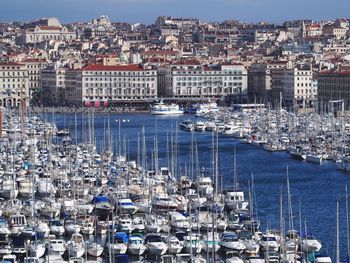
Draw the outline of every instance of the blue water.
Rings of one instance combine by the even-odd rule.
[[[294,228],[299,229],[300,223],[304,231],[305,224],[308,232],[312,232],[323,243],[323,251],[327,252],[334,257],[335,251],[336,199],[340,200],[340,235],[341,255],[344,259],[347,253],[345,198],[345,186],[350,180],[350,175],[336,170],[335,164],[331,162],[325,162],[319,165],[291,159],[288,153],[280,152],[273,153],[265,151],[261,148],[240,142],[232,137],[219,136],[220,168],[225,187],[232,186],[233,176],[233,150],[236,146],[237,158],[237,171],[240,187],[248,194],[248,186],[253,174],[258,216],[262,223],[261,230],[268,228],[279,228],[281,186],[283,193],[283,203],[286,225],[288,230],[286,172],[288,166],[291,196],[294,219]],[[176,128],[181,120],[189,118],[196,118],[187,115],[174,117],[154,116],[147,114],[102,114],[95,114],[95,137],[98,150],[103,147],[109,119],[110,126],[113,137],[113,150],[118,151],[119,122],[120,121],[120,136],[126,143],[127,152],[132,159],[136,159],[137,147],[137,140],[143,126],[145,127],[148,158],[150,160],[155,135],[157,134],[158,141],[159,159],[161,165],[166,165],[167,159],[167,142],[175,132]],[[178,171],[185,171],[185,166],[189,167],[190,159],[191,137],[196,141],[198,148],[198,157],[200,166],[210,169],[212,157],[211,144],[213,136],[209,133],[191,133],[178,129]],[[86,114],[55,114],[54,118],[58,128],[70,128],[72,136],[78,143],[87,138],[88,127]],[[48,120],[52,119],[52,115],[47,115]],[[301,224],[299,218],[299,206],[301,216]],[[78,122],[75,126],[75,117]]]

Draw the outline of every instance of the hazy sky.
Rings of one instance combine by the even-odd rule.
[[[248,22],[266,21],[279,23],[291,19],[307,18],[316,20],[321,19],[332,19],[340,17],[348,17],[350,8],[350,0],[0,0],[0,21],[4,21],[21,20],[25,21],[41,17],[57,17],[63,22],[67,22],[90,21],[93,17],[97,17],[103,14],[107,15],[114,21],[153,23],[158,15],[168,15],[186,17],[196,17],[206,21],[222,21],[226,19],[236,19]]]

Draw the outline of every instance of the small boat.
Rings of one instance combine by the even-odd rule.
[[[152,205],[153,209],[161,211],[169,211],[176,210],[178,207],[178,205],[170,196],[163,194],[155,196],[152,200]]]
[[[244,192],[242,191],[227,191],[224,198],[225,206],[228,210],[246,210],[248,206],[248,202],[246,202],[244,196]]]
[[[10,226],[10,228],[11,234],[16,235],[20,234],[24,229],[27,224],[27,221],[25,216],[21,214],[13,214],[15,215],[11,215],[9,220]]]
[[[134,203],[130,200],[132,199],[126,198],[122,198],[118,200],[117,207],[117,211],[121,214],[134,214],[138,211],[138,207],[134,205]]]
[[[49,222],[50,232],[55,235],[60,236],[64,234],[65,233],[65,229],[63,224],[62,221],[58,220],[50,220]]]
[[[227,232],[228,233],[224,233],[220,241],[220,245],[223,250],[227,252],[229,251],[233,252],[237,252],[237,253],[241,252],[246,249],[246,247],[240,239],[239,241],[239,239],[235,233]]]
[[[85,247],[84,240],[82,235],[78,233],[74,233],[71,238],[71,240],[66,243],[66,247],[70,256],[73,257],[79,258],[83,256],[85,252]]]
[[[128,248],[128,253],[132,255],[136,255],[138,256],[143,255],[147,248],[146,247],[143,242],[143,240],[140,236],[134,235],[133,235],[129,237]]]
[[[323,156],[320,154],[312,153],[308,153],[306,156],[306,161],[314,163],[321,164],[323,160]]]
[[[182,214],[178,212],[174,211],[175,212],[169,212],[170,222],[172,228],[176,231],[189,231],[190,226],[188,218],[187,218]]]
[[[96,242],[90,241],[86,241],[85,243],[87,254],[94,257],[100,257],[102,254],[104,250],[104,247],[100,244]]]
[[[261,237],[259,242],[262,248],[266,251],[272,250],[277,251],[279,248],[279,243],[276,236],[272,233],[266,232],[268,233],[263,233]]]
[[[79,233],[81,230],[81,226],[75,221],[77,220],[67,219],[65,222],[64,227],[66,231],[68,234],[72,234]]]
[[[180,128],[184,129],[189,125],[193,123],[191,120],[187,119],[188,120],[184,120],[179,123]]]
[[[198,131],[202,132],[205,131],[206,127],[205,123],[201,121],[197,121],[194,126],[195,130]]]
[[[126,254],[128,248],[127,243],[128,245],[128,237],[127,233],[123,232],[117,232],[115,235],[115,243],[112,242],[106,245],[110,248],[108,248],[111,252],[113,255]]]
[[[163,255],[167,252],[168,247],[166,243],[162,240],[161,236],[160,236],[156,234],[147,234],[145,240],[145,244],[147,248],[149,254],[158,256]]]
[[[168,246],[168,251],[170,254],[174,254],[176,255],[182,252],[183,246],[180,242],[178,238],[174,236],[170,236],[170,237],[165,238],[165,241]]]
[[[49,242],[49,249],[51,254],[60,255],[62,256],[66,250],[66,242],[62,239],[50,239]]]
[[[322,244],[311,234],[309,233],[303,237],[301,243],[301,245],[302,251],[309,252],[319,252],[322,247]]]

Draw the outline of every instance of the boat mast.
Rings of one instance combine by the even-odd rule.
[[[340,262],[339,257],[339,201],[337,198],[336,205],[336,263],[339,263]]]
[[[234,164],[233,171],[233,191],[236,192],[237,190],[238,183],[237,182],[237,169],[236,154],[236,146],[234,146],[234,159],[233,166]]]
[[[293,214],[292,207],[291,195],[290,190],[289,176],[288,169],[288,165],[287,168],[287,185],[288,201],[288,210],[289,214],[288,218],[289,222],[289,228],[290,230],[294,230]]]
[[[348,195],[348,188],[346,184],[345,187],[346,203],[346,220],[347,236],[347,258],[349,258],[350,254],[350,245],[349,228],[349,212]]]

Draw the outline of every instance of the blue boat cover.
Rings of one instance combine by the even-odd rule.
[[[109,200],[108,197],[101,195],[97,195],[99,196],[95,196],[92,201],[93,204],[101,203],[104,202],[108,202],[109,204]]]

